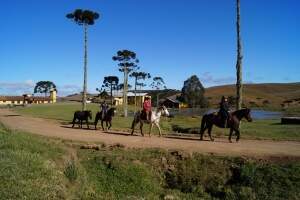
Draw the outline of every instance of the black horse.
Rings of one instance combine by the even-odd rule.
[[[236,140],[237,141],[237,143],[240,138],[240,134],[239,127],[241,119],[244,118],[251,123],[252,119],[251,114],[250,115],[251,110],[247,108],[239,110],[238,110],[231,113],[229,119],[228,118],[227,128],[230,128],[229,141],[232,142],[231,139],[234,130],[237,137]],[[216,113],[212,113],[210,114],[205,114],[202,119],[201,126],[200,135],[201,135],[200,139],[203,140],[203,135],[206,129],[208,129],[208,133],[211,140],[212,141],[214,140],[211,135],[211,133],[213,125],[215,125],[221,128],[224,128],[223,125],[222,121],[221,116]]]
[[[85,119],[88,128],[89,130],[89,124],[88,119],[92,119],[92,113],[89,109],[88,111],[75,111],[72,123],[73,124],[72,127],[73,128],[75,124],[75,123],[77,119],[79,123],[80,121],[79,127],[82,128],[82,123]]]
[[[111,128],[112,124],[112,119],[115,113],[116,109],[117,108],[110,108],[103,117],[103,114],[101,110],[101,112],[97,112],[95,119],[94,126],[95,124],[95,131],[97,128],[97,124],[100,119],[101,121],[101,126],[104,132],[103,122],[105,121],[106,123],[106,128],[109,129]]]

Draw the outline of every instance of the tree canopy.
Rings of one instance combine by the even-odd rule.
[[[72,20],[79,25],[84,25],[84,24],[88,25],[92,25],[96,22],[94,21],[99,18],[99,14],[96,12],[95,12],[88,10],[76,9],[75,11],[66,15],[67,18]]]
[[[193,75],[185,81],[182,89],[181,99],[191,107],[199,106],[202,107],[207,107],[208,102],[204,96],[205,90],[199,79],[196,75]]]
[[[139,63],[139,61],[136,57],[136,53],[132,51],[128,50],[122,50],[117,52],[117,55],[113,56],[112,59],[119,62],[118,67],[119,65],[119,70],[120,72],[124,72],[126,69],[128,73],[137,68],[138,68],[137,63]]]
[[[124,83],[120,83],[117,87],[117,90],[124,90]],[[127,83],[127,88],[130,89],[132,88],[132,85],[128,84]]]
[[[152,83],[150,85],[153,89],[158,90],[166,89],[166,86],[164,81],[162,77],[154,77]]]
[[[118,51],[116,55],[112,57],[113,60],[118,62],[119,71],[124,73],[124,85],[123,96],[124,116],[127,117],[127,107],[128,101],[127,97],[128,85],[128,73],[138,68],[137,64],[139,61],[136,57],[136,53],[132,51],[126,50],[121,50],[123,51]]]
[[[113,104],[113,90],[116,90],[119,82],[119,78],[116,76],[108,76],[104,77],[104,79],[103,84],[101,89],[103,90],[104,88],[104,91],[106,87],[107,88],[110,90],[111,104]]]
[[[48,93],[52,90],[56,90],[56,85],[51,81],[41,81],[37,82],[35,87],[34,89],[34,93],[44,93],[46,97],[47,93]]]

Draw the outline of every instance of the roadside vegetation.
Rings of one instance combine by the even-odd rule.
[[[250,123],[248,122],[243,122],[241,128],[242,132],[241,137],[251,139],[262,139],[285,140],[291,140],[300,141],[300,125],[281,125],[279,120],[256,120]],[[81,108],[79,103],[57,103],[55,104],[47,104],[33,105],[29,107],[21,108],[20,107],[15,109],[18,113],[31,116],[44,118],[57,120],[61,122],[67,124],[71,122],[73,117],[74,111],[82,109]],[[176,116],[173,118],[163,118],[161,125],[164,133],[188,133],[195,134],[199,133],[199,129],[201,121],[201,116]],[[122,107],[117,107],[117,113],[113,121],[112,131],[129,131],[132,123],[132,117],[125,118],[121,116],[122,111]],[[229,129],[222,129],[215,127],[213,129],[213,135],[217,137],[227,137]],[[93,112],[93,119],[97,111],[99,111],[99,105],[95,104],[88,104],[87,108]],[[129,113],[133,114],[134,107],[129,105]],[[143,127],[147,133],[148,130],[148,126]],[[156,127],[152,132],[157,133]]]
[[[108,146],[101,144],[88,145],[83,143],[73,143],[66,141],[50,139],[25,133],[12,131],[0,125],[0,176],[1,180],[0,199],[127,199],[263,199],[300,199],[300,162],[295,158],[269,158],[257,160],[248,158],[220,157],[211,155],[189,154],[175,150],[145,149],[126,149],[120,144]]]

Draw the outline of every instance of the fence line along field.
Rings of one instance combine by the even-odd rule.
[[[300,125],[281,125],[279,119],[272,119],[268,120],[255,120],[250,123],[242,123],[241,130],[241,138],[256,139],[286,140],[300,141]],[[29,107],[20,108],[20,107],[13,109],[20,114],[30,116],[56,120],[62,123],[67,124],[71,122],[75,111],[80,109],[81,104],[77,103],[58,103],[54,104],[33,105]],[[165,134],[172,134],[180,132],[199,133],[200,124],[201,120],[201,116],[185,116],[175,115],[174,118],[163,118],[161,121],[161,126]],[[125,118],[120,116],[122,107],[117,107],[117,112],[113,122],[112,130],[117,131],[130,131],[132,121],[132,117]],[[214,127],[212,134],[218,137],[223,137],[228,135],[229,130]],[[87,109],[91,110],[93,114],[93,122],[95,115],[100,109],[98,104],[88,104]],[[129,107],[129,115],[133,115],[133,107]],[[148,127],[146,124],[145,128],[147,132]],[[153,133],[157,133],[156,128]]]

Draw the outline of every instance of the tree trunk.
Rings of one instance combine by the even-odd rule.
[[[128,73],[127,68],[125,65],[124,72],[124,82],[123,97],[123,101],[124,113],[124,117],[127,117],[127,92],[128,88],[127,90],[128,82]]]
[[[136,95],[136,91],[137,87],[136,89],[137,83],[137,77],[135,77],[135,101],[134,112],[136,112],[137,102],[136,104],[137,99]]]
[[[88,26],[85,22],[84,27],[84,81],[83,88],[82,105],[82,109],[83,111],[86,110],[86,101],[87,97],[86,99],[87,91],[87,26]]]
[[[111,82],[110,86],[111,100],[111,106],[113,106],[113,84]]]
[[[237,78],[236,87],[236,108],[237,110],[241,109],[242,105],[242,88],[243,90],[242,83],[242,57],[243,59],[242,52],[242,48],[240,30],[240,0],[237,0],[237,8],[237,20],[236,24],[237,34],[237,54],[236,73]]]

